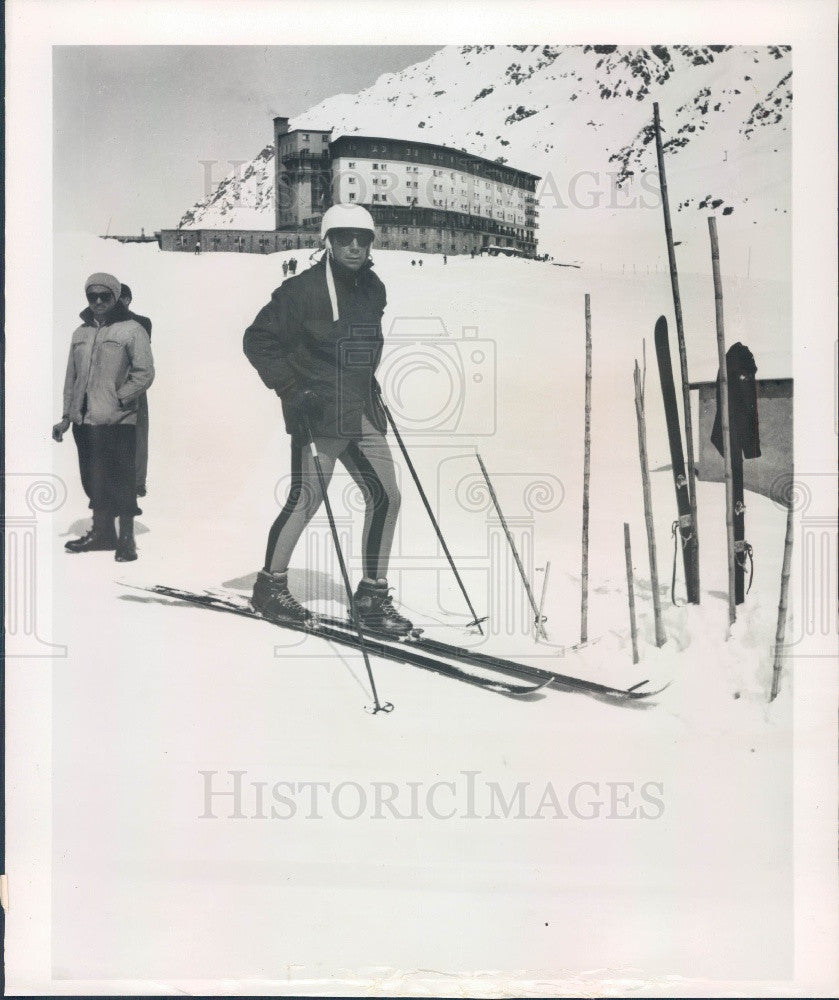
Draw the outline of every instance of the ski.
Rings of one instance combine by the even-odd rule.
[[[628,689],[612,687],[582,678],[562,674],[541,666],[532,665],[432,639],[409,634],[403,637],[382,636],[378,633],[364,633],[370,634],[389,644],[404,647],[414,647],[433,655],[454,659],[467,664],[493,670],[513,676],[542,678],[554,687],[616,700],[640,700],[660,693],[663,688],[651,691],[643,687],[650,682],[644,679]],[[352,628],[352,624],[347,620],[331,618],[320,618],[331,627],[348,630]],[[581,645],[568,648],[579,649]]]
[[[462,664],[538,681],[537,691],[548,684],[561,690],[577,692],[612,701],[639,701],[661,693],[664,688],[647,690],[648,680],[643,680],[629,688],[616,688],[586,679],[562,674],[555,671],[432,639],[410,634],[403,637],[386,636],[378,632],[365,631],[365,635],[379,647],[394,651],[418,650],[421,654],[458,661]],[[351,636],[354,632],[354,625],[347,619],[318,615],[317,619],[321,626]],[[206,591],[206,598],[229,602],[232,595],[215,591]],[[253,617],[258,617],[244,598],[237,598]],[[313,631],[303,626],[299,626],[302,631]]]
[[[247,599],[238,595],[222,595],[210,592],[198,593],[164,585],[153,585],[136,589],[218,611],[267,622],[278,627],[321,638],[341,645],[360,650],[361,645],[351,623],[340,623],[347,628],[337,628],[324,619],[315,618],[312,624],[284,623],[271,622],[253,609]],[[463,667],[399,644],[390,644],[365,633],[365,644],[370,653],[387,659],[412,665],[506,696],[518,697],[536,694],[551,683],[551,678],[530,674],[533,683],[517,683],[483,675],[469,671]]]
[[[678,529],[681,541],[688,599],[690,603],[699,603],[698,580],[696,561],[696,547],[693,541],[693,529],[688,481],[686,477],[685,463],[670,349],[667,321],[662,315],[656,323],[654,336],[672,465],[678,514]]]

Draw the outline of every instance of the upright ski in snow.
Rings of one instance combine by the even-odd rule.
[[[688,598],[689,603],[699,603],[698,574],[696,560],[697,550],[694,544],[692,515],[688,483],[686,476],[685,463],[666,318],[662,315],[655,325],[655,343],[673,472],[678,514],[678,530],[681,541]]]

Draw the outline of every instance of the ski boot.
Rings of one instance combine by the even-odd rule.
[[[116,544],[115,561],[122,562],[135,561],[138,557],[134,536],[134,516],[121,516],[119,536]]]
[[[114,517],[94,510],[92,527],[85,535],[80,538],[70,540],[65,545],[65,551],[72,553],[79,553],[93,551],[114,551],[117,547],[117,538],[114,523]]]
[[[393,605],[386,579],[372,580],[364,577],[360,582],[354,596],[354,604],[359,626],[366,631],[397,637],[407,636],[415,630],[411,621],[398,613]]]
[[[251,600],[252,607],[265,618],[281,624],[285,622],[304,624],[313,619],[312,612],[303,606],[288,590],[288,573],[273,573],[263,570],[258,573]]]

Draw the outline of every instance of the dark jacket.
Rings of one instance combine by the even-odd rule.
[[[386,421],[375,391],[375,371],[381,357],[383,345],[381,321],[386,302],[385,287],[368,262],[357,273],[327,260],[325,255],[317,264],[281,284],[244,334],[243,350],[265,384],[281,397],[287,433],[294,433],[295,423],[289,404],[299,390],[312,389],[324,404],[324,416],[311,427],[316,436],[357,438],[361,433],[361,418],[364,413],[382,434],[386,432]],[[340,319],[334,322],[324,268],[332,267]]]
[[[752,353],[743,343],[737,342],[727,351],[726,362],[728,392],[730,436],[735,457],[755,458],[761,456],[757,403],[756,375],[757,367]],[[722,429],[721,392],[721,382],[718,374],[716,393],[717,399],[717,410],[710,440],[720,453],[724,454]]]
[[[91,310],[87,307],[80,315],[83,324],[75,330],[72,336],[64,384],[63,411],[75,424],[136,424],[138,399],[154,380],[154,368],[149,338],[144,329],[130,317],[125,307],[118,303],[101,326],[97,327]]]
[[[128,317],[136,321],[143,327],[150,338],[152,331],[152,322],[149,318],[132,312],[128,309],[127,313]]]

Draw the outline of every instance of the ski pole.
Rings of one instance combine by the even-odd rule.
[[[534,615],[534,621],[538,634],[547,641],[547,636],[539,610],[536,605],[534,597],[509,528],[502,512],[496,495],[485,466],[479,454],[476,450],[476,457],[478,461],[492,501],[510,547],[515,562],[522,580],[530,604]]]
[[[543,622],[545,619],[543,613],[547,589],[549,575],[551,563],[548,560],[545,567],[539,606],[539,619]]]
[[[445,541],[440,527],[431,507],[409,454],[389,409],[383,399],[380,388],[376,384],[379,399],[389,424],[394,434],[433,527],[466,602],[473,619],[468,625],[476,625],[481,635],[485,634],[480,624],[487,618],[479,618],[470,600],[464,584]]]
[[[304,418],[309,441],[309,445],[316,469],[322,497],[327,513],[334,545],[348,600],[352,620],[358,636],[360,647],[369,679],[374,701],[373,709],[367,709],[373,714],[380,712],[391,712],[394,706],[391,702],[380,703],[363,634],[356,612],[353,594],[346,565],[341,548],[334,517],[321,464],[308,418]]]

